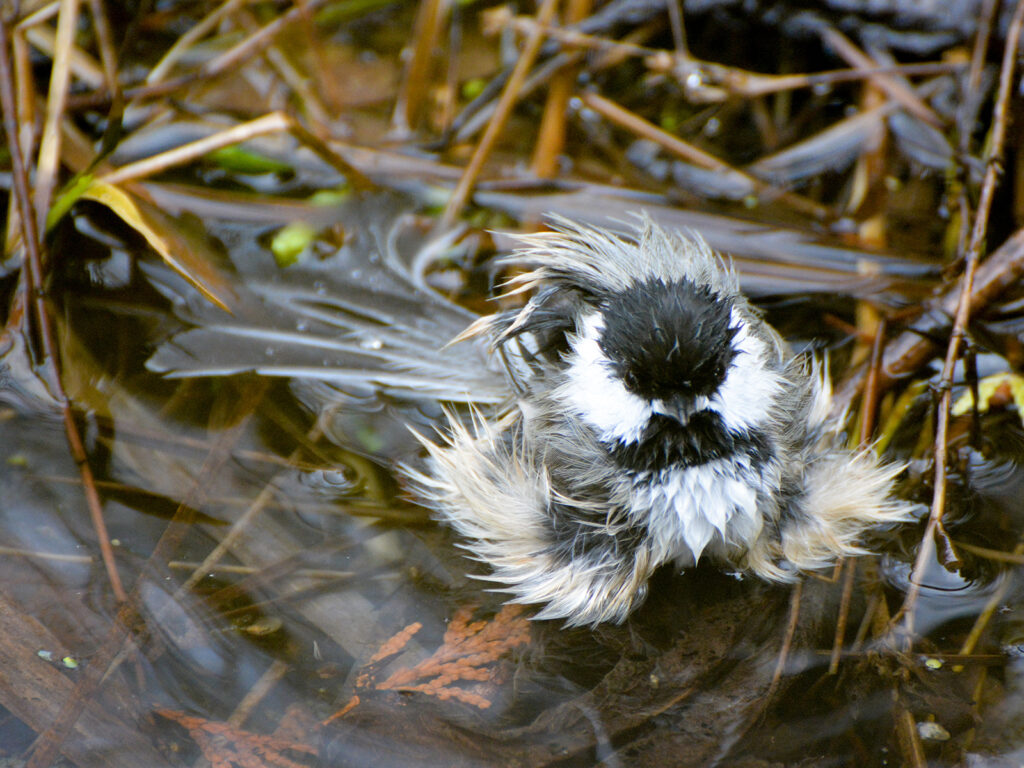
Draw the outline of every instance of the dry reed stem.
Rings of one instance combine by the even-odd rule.
[[[70,80],[70,66],[74,48],[74,36],[78,21],[78,0],[60,0],[60,6],[54,55],[46,104],[46,116],[35,169],[34,204],[37,231],[42,231],[58,179],[60,163],[61,122],[63,118]],[[4,42],[5,49],[4,57],[8,57],[6,35]]]
[[[116,98],[120,99],[120,84],[118,78],[118,63],[111,29],[102,0],[88,0],[93,26],[96,33],[98,46],[106,87]]]
[[[543,27],[551,23],[559,0],[544,0],[536,16],[540,26],[530,34],[500,97],[494,113],[440,219],[439,224],[444,230],[450,228],[466,205],[486,161],[510,115],[531,66],[539,53],[544,39]]]
[[[427,93],[431,62],[434,57],[434,49],[450,5],[449,0],[420,0],[417,11],[414,30],[411,38],[414,42],[408,64],[405,69],[403,81],[396,103],[393,118],[393,124],[400,133],[404,133],[416,125],[421,114]]]
[[[580,67],[579,62],[565,66],[556,73],[551,80],[533,157],[532,168],[535,175],[539,178],[552,178],[557,175],[559,158],[565,143],[567,112],[570,97],[574,90]],[[565,13],[566,24],[573,24],[582,20],[589,14],[592,4],[591,0],[569,0]]]
[[[87,701],[95,695],[103,680],[117,665],[123,657],[125,642],[131,632],[142,623],[140,591],[145,585],[160,579],[155,564],[163,565],[180,545],[190,527],[198,499],[209,485],[210,478],[230,456],[229,446],[237,441],[238,434],[246,427],[247,415],[251,415],[255,398],[260,398],[265,390],[261,387],[247,397],[241,397],[231,404],[234,412],[223,420],[235,426],[222,432],[211,450],[211,455],[198,472],[192,488],[185,494],[172,519],[161,535],[128,596],[121,604],[106,636],[84,670],[71,695],[64,703],[58,716],[48,729],[37,738],[25,768],[49,768],[74,725]]]
[[[154,85],[162,81],[193,44],[215,29],[226,18],[238,8],[244,6],[247,0],[227,0],[218,6],[197,23],[180,36],[174,42],[157,63],[150,71],[145,80],[146,85]]]
[[[857,69],[867,71],[877,71],[868,77],[877,87],[884,91],[894,100],[898,102],[909,112],[930,125],[939,129],[943,128],[943,121],[906,84],[891,76],[878,73],[879,66],[875,60],[866,54],[844,35],[833,27],[822,27],[820,33],[825,44],[833,48],[837,54]]]
[[[327,109],[318,95],[313,77],[300,69],[277,44],[273,43],[262,53],[265,60],[291,90],[298,104],[299,110],[316,129],[315,133],[322,138],[329,136],[329,125],[331,118]],[[255,33],[259,28],[259,23],[251,11],[245,10],[237,14],[239,25],[249,34]]]
[[[1004,575],[1002,580],[986,602],[961,647],[960,653],[965,655],[973,653],[985,629],[1005,599],[1010,588],[1014,583],[1014,579]],[[1024,542],[1019,542],[1011,554],[1021,559],[1017,562],[1024,561]]]
[[[927,768],[927,761],[914,718],[912,714],[901,702],[897,702],[896,709],[896,723],[897,741],[903,757],[903,765],[909,768]]]
[[[78,48],[73,48],[68,55],[68,65],[70,73],[73,77],[92,88],[98,88],[105,87],[108,81],[103,68],[92,56]],[[27,26],[17,30],[16,34],[23,35],[24,39],[33,47],[55,62],[59,45],[56,33],[48,27],[42,26]]]
[[[716,98],[708,94],[708,100],[717,101],[728,97],[755,98],[785,91],[871,79],[878,76],[897,75],[906,77],[936,75],[956,72],[964,68],[964,63],[939,61],[908,64],[880,65],[807,73],[778,75],[760,73],[698,59],[678,51],[674,53],[626,41],[617,41],[551,25],[541,28],[546,36],[564,47],[598,51],[607,54],[616,54],[618,58],[646,57],[645,65],[653,71],[672,74],[683,84],[690,75],[696,75],[701,81],[700,87],[712,91],[717,88],[722,91],[721,98]],[[541,26],[533,17],[519,16],[512,18],[502,9],[496,9],[494,13],[521,34],[526,35]],[[594,69],[601,69],[608,65],[601,64]]]
[[[538,30],[551,40],[565,47],[606,52],[614,51],[626,57],[642,57],[658,55],[665,52],[661,50],[627,42],[621,42],[591,35],[551,24],[543,25],[532,16],[512,16],[507,8],[495,8],[488,17],[492,26],[503,26],[507,24],[519,34],[527,37]]]
[[[803,213],[819,219],[827,218],[829,214],[828,208],[798,195],[776,187],[729,165],[729,164],[655,125],[606,98],[593,93],[586,93],[582,98],[586,105],[607,119],[643,138],[650,140],[682,159],[704,169],[736,175],[748,182],[752,188],[770,199],[776,199]]]

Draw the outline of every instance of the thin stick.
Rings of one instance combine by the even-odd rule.
[[[195,586],[212,571],[216,570],[219,562],[230,550],[234,544],[267,507],[276,491],[271,484],[264,486],[248,508],[233,524],[217,545],[181,586],[176,595],[182,594]],[[315,426],[309,431],[307,443],[314,443],[322,433],[319,426]],[[300,446],[292,452],[289,461],[298,457],[304,449]]]
[[[31,13],[13,24],[13,28],[16,32],[25,28],[42,24],[56,17],[60,9],[60,3],[56,0],[51,0],[51,2],[45,3],[37,10]]]
[[[874,430],[879,398],[878,385],[878,373],[880,368],[886,333],[886,322],[883,316],[878,323],[872,346],[869,370],[861,407],[860,442],[862,448],[871,444],[871,440]]]
[[[543,27],[552,21],[559,0],[544,0],[536,18],[541,25],[531,32],[526,42],[499,100],[494,116],[487,126],[440,220],[441,227],[446,229],[452,225],[465,206],[487,159],[510,114],[528,72],[539,52],[544,38]]]
[[[281,32],[291,24],[301,19],[308,13],[323,5],[327,0],[310,0],[302,6],[296,6],[267,24],[240,43],[214,59],[205,68],[207,74],[217,74],[228,71],[233,70],[249,57],[263,50],[272,43]]]
[[[845,570],[841,600],[837,620],[833,646],[830,658],[828,674],[833,675],[837,674],[844,643],[849,613],[849,608],[856,579],[857,563],[854,558],[844,558],[843,565]]]
[[[179,37],[175,41],[146,77],[145,84],[153,85],[163,80],[169,71],[194,43],[213,30],[219,23],[236,9],[244,4],[246,0],[227,0]]]
[[[99,177],[98,181],[114,185],[141,179],[180,165],[202,158],[212,152],[267,134],[287,131],[291,124],[288,116],[281,112],[274,112],[240,124],[208,136],[123,166]]]
[[[996,8],[1001,4],[1001,0],[984,0],[981,13],[981,19],[972,52],[969,72],[968,87],[973,92],[979,91],[993,25],[993,21]]]
[[[781,75],[764,74],[681,55],[672,56],[670,52],[637,44],[612,40],[556,26],[546,26],[543,31],[549,38],[567,48],[588,49],[617,54],[623,57],[644,57],[646,66],[656,72],[671,72],[680,80],[685,80],[687,74],[696,74],[703,81],[702,86],[719,87],[731,95],[751,98],[785,91],[868,79],[885,75],[920,76],[944,74],[961,70],[966,66],[959,62],[927,62],[911,64],[875,65],[855,68]],[[533,18],[520,16],[507,21],[519,33],[526,34],[540,25]]]
[[[373,186],[372,182],[345,160],[284,112],[273,112],[261,117],[175,148],[121,167],[99,177],[98,180],[110,184],[119,184],[140,179],[182,164],[196,160],[214,151],[270,133],[289,132],[308,145],[310,149],[344,175],[356,187],[365,188]]]
[[[334,580],[349,579],[359,575],[354,571],[342,571],[330,569],[296,568],[288,573],[288,577],[300,578]],[[222,564],[218,564],[208,573],[226,574],[244,576],[255,576],[265,574],[268,568],[262,567]],[[169,570],[179,570],[196,571],[201,569],[203,564],[195,561],[186,561],[172,560],[166,564]],[[45,555],[49,559],[65,559],[78,556]],[[27,552],[23,554],[29,555],[44,556],[36,553]],[[5,548],[0,548],[1,555]],[[90,562],[92,558],[84,558]],[[247,606],[247,610],[252,606]]]
[[[798,581],[793,585],[791,593],[789,617],[782,644],[774,672],[768,689],[763,698],[763,708],[767,708],[781,681],[798,624],[803,582]]]
[[[88,0],[90,12],[97,37],[98,45],[107,88],[111,93],[119,96],[120,86],[118,79],[118,64],[109,23],[102,0]]]
[[[880,391],[886,390],[902,379],[911,375],[930,360],[935,352],[937,345],[933,337],[934,317],[954,316],[959,299],[959,282],[923,305],[921,313],[922,321],[903,332],[888,343],[878,374],[878,386]],[[971,313],[976,313],[984,308],[1024,277],[1024,227],[1015,232],[980,265],[975,276],[970,302]],[[866,372],[863,368],[852,375],[838,388],[834,407],[840,412],[849,407],[865,383]]]
[[[1024,0],[1018,0],[1008,32],[1001,66],[999,88],[994,110],[989,154],[986,160],[986,169],[966,260],[965,272],[960,281],[960,292],[954,324],[945,359],[940,386],[942,393],[938,407],[934,448],[935,473],[933,498],[929,518],[914,566],[907,595],[901,609],[908,642],[912,642],[914,627],[914,611],[925,569],[934,555],[936,534],[945,533],[942,523],[945,507],[947,443],[954,368],[970,314],[970,300],[974,278],[986,234],[991,207],[1001,169],[1001,161],[1007,126],[1008,107],[1024,16]]]
[[[985,606],[979,614],[972,628],[961,646],[960,653],[965,655],[973,653],[975,647],[987,625],[1005,599],[1010,587],[1014,584],[1014,579],[1005,574],[1001,581],[991,595]],[[1018,557],[1024,556],[1024,541],[1015,547],[1012,554]]]
[[[317,93],[317,85],[313,80],[311,73],[302,72],[276,43],[267,47],[263,54],[264,58],[293,92],[299,104],[300,110],[315,127],[320,135],[327,135],[327,126],[330,121],[329,113]],[[238,22],[249,34],[259,30],[259,23],[252,12],[247,9],[236,15]]]
[[[73,48],[68,54],[68,58],[70,74],[86,85],[92,88],[104,88],[109,81],[103,67],[94,58],[78,48]],[[55,60],[59,46],[57,34],[48,27],[27,27],[17,33],[23,35],[24,39],[43,54]]]
[[[927,762],[913,715],[900,701],[896,708],[896,725],[897,739],[903,758],[903,765],[909,768],[927,768]]]
[[[48,729],[36,741],[25,768],[49,768],[55,759],[58,751],[73,727],[86,703],[95,693],[119,656],[131,629],[139,625],[142,620],[140,612],[140,592],[144,585],[162,577],[162,565],[180,545],[193,519],[198,497],[204,493],[210,479],[231,453],[223,448],[228,441],[237,441],[237,433],[244,428],[245,420],[240,416],[252,410],[252,399],[243,396],[236,406],[233,417],[225,420],[235,426],[221,434],[206,463],[200,469],[192,488],[187,491],[172,520],[165,529],[149,557],[128,598],[122,602],[106,636],[70,695],[64,702],[58,715]],[[260,387],[256,397],[262,396],[264,388]]]
[[[273,688],[284,676],[290,668],[288,664],[279,660],[274,660],[261,677],[246,694],[227,720],[227,724],[236,728],[240,728]]]
[[[27,257],[26,268],[22,270],[25,300],[34,312],[45,359],[48,383],[61,410],[70,452],[82,477],[83,491],[113,594],[118,602],[124,602],[126,596],[119,574],[103,516],[102,505],[84,446],[67,396],[61,381],[56,342],[44,293],[41,248],[36,219],[33,215],[26,168],[21,149],[15,109],[9,41],[6,25],[0,20],[0,103],[12,166],[12,178],[22,229],[22,239]]]
[[[800,212],[822,219],[827,218],[829,213],[827,208],[800,196],[777,188],[740,170],[734,168],[718,158],[673,135],[606,98],[593,93],[587,93],[582,96],[583,103],[610,121],[642,137],[655,142],[671,153],[699,167],[723,173],[735,174],[749,183],[752,189],[759,191],[765,196],[784,202]]]
[[[94,557],[86,555],[76,555],[46,552],[1,546],[0,547],[0,555],[7,556],[22,557],[60,562],[80,564],[90,564],[94,562]]]
[[[307,10],[313,10],[324,4],[328,0],[309,0],[304,6],[291,9],[236,45],[205,64],[201,70],[164,81],[131,87],[124,89],[123,98],[133,101],[145,98],[161,96],[173,92],[193,83],[214,78],[226,72],[234,70],[250,57],[255,56],[272,43],[275,38],[290,24],[304,17]],[[98,109],[111,103],[111,95],[104,90],[68,98],[68,105],[71,110]]]
[[[1019,545],[1011,552],[978,546],[957,540],[956,546],[965,551],[993,561],[1001,562],[1019,565],[1024,565],[1024,545]]]
[[[943,128],[943,122],[907,85],[891,76],[877,73],[869,76],[872,82],[911,113],[934,127]],[[878,68],[878,63],[860,49],[838,30],[830,26],[823,26],[820,31],[823,41],[830,46],[845,60],[859,70],[874,70]]]

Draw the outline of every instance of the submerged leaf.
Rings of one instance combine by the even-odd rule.
[[[1003,405],[1011,401],[1016,405],[1019,414],[1024,422],[1024,377],[1016,373],[1004,372],[980,379],[978,386],[979,402],[978,411],[986,414],[992,405]],[[966,415],[974,408],[974,394],[969,388],[957,401],[952,408],[951,413],[955,417]]]
[[[296,222],[280,229],[274,236],[271,243],[271,248],[277,265],[283,268],[293,265],[299,260],[301,255],[311,244],[316,235],[316,231],[308,224],[304,222]]]

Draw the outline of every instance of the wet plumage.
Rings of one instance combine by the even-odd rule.
[[[522,602],[542,605],[539,616],[581,625],[622,620],[644,598],[648,577],[665,562],[684,569],[705,556],[736,570],[779,582],[830,564],[839,556],[862,553],[857,541],[867,527],[906,519],[906,508],[888,496],[896,468],[881,465],[870,452],[852,453],[840,447],[830,419],[830,391],[818,365],[793,355],[739,291],[735,275],[702,242],[667,233],[645,222],[634,241],[562,221],[557,232],[525,237],[527,247],[513,258],[532,270],[512,281],[511,290],[533,292],[525,307],[479,319],[461,338],[482,338],[506,366],[513,397],[499,418],[451,419],[448,436],[442,442],[424,441],[434,461],[431,471],[414,475],[422,494],[469,543],[466,548],[492,568],[492,578]]]

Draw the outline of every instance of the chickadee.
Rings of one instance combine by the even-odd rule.
[[[852,452],[842,447],[831,412],[831,392],[820,365],[794,354],[741,293],[735,273],[699,239],[668,233],[644,218],[632,239],[558,218],[552,232],[522,237],[525,247],[505,260],[530,270],[510,280],[508,294],[530,294],[524,306],[476,319],[446,347],[428,336],[439,327],[462,321],[466,312],[434,295],[422,321],[403,320],[380,306],[414,284],[394,269],[369,310],[354,299],[264,289],[262,298],[322,325],[293,335],[306,348],[331,349],[345,360],[316,368],[274,363],[248,366],[262,372],[313,377],[342,389],[356,385],[470,405],[469,412],[452,408],[440,439],[419,435],[429,455],[427,466],[406,471],[418,496],[465,539],[464,547],[490,568],[490,578],[518,602],[542,606],[536,618],[562,619],[570,626],[622,621],[644,598],[651,573],[668,562],[683,570],[705,557],[736,571],[780,583],[831,564],[838,557],[865,553],[858,541],[867,528],[908,520],[907,506],[889,496],[898,467],[881,464],[870,451]],[[198,366],[196,352],[206,342],[186,335],[152,359],[151,367],[181,375],[241,370],[240,365]],[[218,329],[239,338],[252,332]]]

